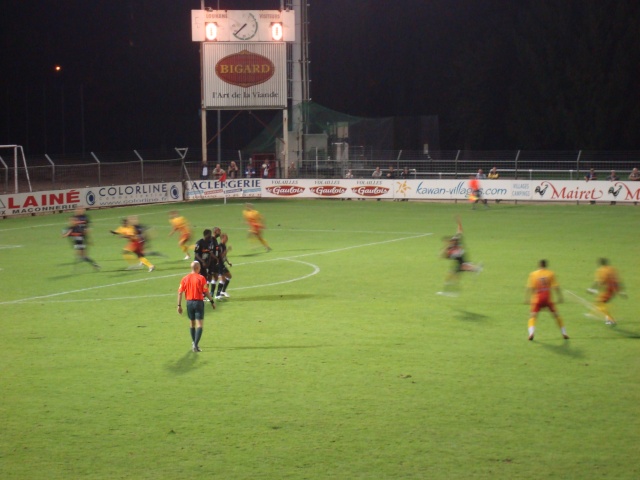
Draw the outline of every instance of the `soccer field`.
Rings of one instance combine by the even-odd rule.
[[[248,240],[240,203],[195,202],[178,206],[199,239],[203,229],[219,225],[229,236],[231,270],[230,299],[218,301],[216,312],[207,305],[201,353],[192,353],[187,318],[176,313],[177,286],[189,269],[168,222],[169,205],[90,211],[92,238],[89,254],[103,267],[98,273],[88,264],[76,264],[71,243],[60,235],[68,216],[54,215],[0,221],[0,328],[1,390],[0,479],[167,479],[190,478],[250,479],[539,479],[640,479],[640,320],[638,316],[640,209],[632,206],[490,204],[491,208],[472,211],[469,204],[356,201],[256,201],[267,223],[266,237],[274,250],[268,253]],[[557,274],[566,301],[558,305],[571,339],[565,342],[549,313],[541,312],[534,342],[527,341],[528,305],[524,303],[526,278],[543,257]],[[128,270],[120,252],[125,242],[109,233],[124,216],[133,214],[152,228],[155,271]],[[615,298],[611,306],[619,325],[610,328],[591,310],[589,293],[598,257],[608,257],[622,277],[629,299]],[[469,261],[483,262],[484,272],[463,274],[459,297],[438,296],[452,262],[440,257],[444,237],[455,233],[455,216],[461,216]]]

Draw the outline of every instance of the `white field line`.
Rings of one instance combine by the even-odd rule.
[[[591,310],[591,311],[595,316],[598,320],[606,318],[605,316],[601,311],[597,309],[593,303],[588,301],[587,299],[583,298],[576,294],[571,291],[565,289],[564,291],[574,297],[580,303],[587,308]]]
[[[20,248],[23,246],[21,245],[0,245],[0,250],[5,249],[11,249]]]
[[[81,293],[105,288],[116,287],[129,284],[162,279],[180,276],[184,276],[185,272],[161,276],[153,276],[109,284],[96,286],[44,295],[27,297],[22,299],[0,302],[0,306],[30,302],[62,296],[77,293]],[[294,261],[299,258],[320,255],[337,253],[354,249],[380,245],[419,238],[432,235],[432,233],[423,234],[371,243],[357,245],[330,250],[297,255],[293,256],[262,260],[244,263],[238,263],[237,266],[247,265],[285,260]],[[312,275],[308,275],[303,278],[307,278]],[[291,281],[284,281],[283,283],[288,283]],[[239,291],[239,288],[234,289]],[[319,272],[315,272],[314,275]]]
[[[280,260],[294,262],[310,266],[313,270],[311,273],[298,277],[282,281],[259,285],[255,285],[233,288],[234,291],[246,290],[258,288],[262,288],[281,285],[301,281],[317,274],[320,272],[320,267],[314,264],[298,260],[286,259],[284,258]],[[170,293],[150,295],[127,296],[103,298],[99,299],[90,299],[90,298],[70,300],[54,300],[46,303],[74,303],[85,302],[108,301],[133,300],[165,297],[175,297],[176,292]],[[22,301],[20,304],[31,303],[27,301]],[[250,264],[242,264],[244,265],[251,265]]]

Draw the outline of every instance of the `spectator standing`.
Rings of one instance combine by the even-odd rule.
[[[498,174],[497,169],[494,165],[490,171],[488,175],[488,178],[491,179],[498,179],[499,177],[499,172]]]
[[[615,170],[611,170],[610,175],[605,179],[608,181],[618,181],[619,179],[619,177],[617,175]]]
[[[207,297],[211,304],[213,309],[215,309],[215,304],[211,295],[208,290],[206,278],[200,274],[200,263],[194,260],[191,264],[191,273],[183,277],[180,283],[177,300],[177,312],[181,315],[183,311],[182,304],[182,298],[184,293],[187,301],[187,314],[190,321],[190,332],[192,340],[192,352],[202,352],[198,345],[203,333],[204,307],[204,297]]]
[[[252,178],[256,177],[256,171],[251,162],[249,162],[246,167],[245,170],[245,178]]]
[[[476,179],[486,179],[486,175],[484,173],[482,169],[479,169],[476,175]]]
[[[593,181],[597,180],[597,175],[593,167],[587,173],[584,178],[585,178],[585,181]]]
[[[348,169],[345,174],[345,179],[353,179],[354,177],[354,176],[351,169]]]
[[[235,161],[231,161],[229,165],[227,173],[227,177],[230,179],[234,179],[238,178],[239,170],[239,169]]]
[[[288,168],[288,178],[297,178],[298,174],[297,173],[297,168],[295,162],[291,161]]]
[[[216,164],[216,167],[212,170],[213,180],[218,181],[220,181],[221,178],[225,173],[224,169],[222,169],[220,164]]]
[[[633,169],[628,178],[629,180],[634,181],[640,181],[640,173],[638,170],[638,168],[633,168]]]
[[[265,179],[268,178],[269,178],[269,161],[267,160],[265,160],[261,167],[261,177]]]
[[[393,166],[391,165],[390,164],[388,171],[387,169],[386,178],[388,179],[392,179],[396,178],[396,172]]]
[[[201,168],[201,179],[203,180],[207,180],[209,177],[209,173],[208,166],[206,162],[203,162]]]
[[[400,174],[400,176],[403,180],[407,180],[410,179],[411,172],[410,172],[408,167],[406,166],[405,166]]]
[[[382,177],[382,173],[380,169],[380,167],[376,167],[372,174],[372,178],[377,179],[381,179]]]

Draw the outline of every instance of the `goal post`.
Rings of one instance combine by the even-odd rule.
[[[5,151],[9,151],[13,158],[14,180],[14,193],[19,193],[18,175],[19,167],[18,168],[19,158],[21,158],[27,181],[30,193],[32,191],[32,187],[27,166],[26,159],[22,145],[0,145],[0,159],[5,169],[6,175],[6,184],[8,184],[8,170],[9,168],[2,157],[2,153]]]

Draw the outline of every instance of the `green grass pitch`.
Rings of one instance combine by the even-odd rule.
[[[103,268],[97,273],[87,264],[76,265],[70,243],[59,235],[68,220],[63,214],[0,221],[0,421],[0,479],[167,479],[190,478],[251,479],[596,479],[640,479],[640,319],[638,314],[640,210],[634,206],[492,204],[490,209],[472,211],[467,203],[300,201],[256,201],[267,222],[266,236],[274,251],[267,253],[249,242],[241,217],[242,203],[197,202],[178,206],[199,237],[203,229],[216,225],[229,234],[233,279],[227,301],[219,301],[216,312],[207,307],[201,353],[191,353],[187,318],[176,313],[176,290],[188,267],[174,237],[169,237],[168,205],[90,211],[93,243],[88,252]],[[540,314],[535,342],[527,341],[528,306],[524,304],[526,277],[546,257],[565,291],[565,302],[558,306],[571,338],[565,342],[549,313]],[[124,215],[138,214],[142,223],[153,226],[156,271],[126,271],[120,252],[124,242],[108,233]],[[608,256],[625,283],[630,299],[615,298],[612,308],[620,324],[613,328],[589,314],[587,289],[600,256]],[[443,236],[454,234],[456,214],[462,217],[469,260],[485,263],[482,274],[464,274],[459,298],[438,297],[451,262],[439,257]]]

